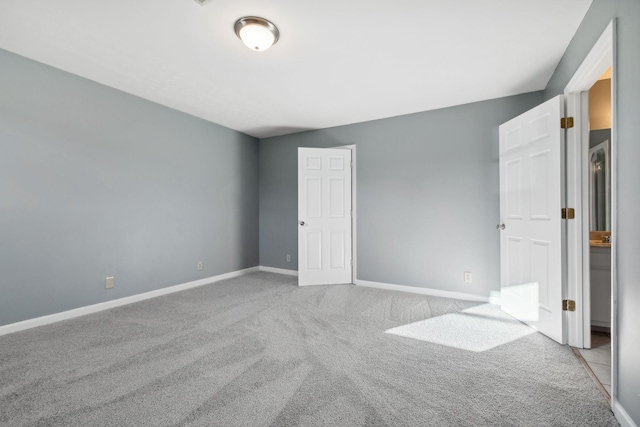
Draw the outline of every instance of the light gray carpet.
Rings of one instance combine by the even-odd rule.
[[[477,303],[350,286],[297,287],[296,278],[261,272],[59,323],[0,337],[0,424],[4,426],[132,426],[143,425],[258,426],[617,426],[605,400],[569,348],[536,333],[489,337],[491,348],[481,346],[485,339],[477,339],[478,345],[469,349],[459,349],[459,334],[479,329],[473,319],[484,320],[480,329],[487,330],[486,321],[514,322],[494,315],[490,306],[479,309]],[[448,345],[446,329],[438,319],[435,344],[430,334],[416,331],[416,324],[407,327],[414,338],[399,336],[397,327],[451,314],[464,317],[451,332],[453,345]]]

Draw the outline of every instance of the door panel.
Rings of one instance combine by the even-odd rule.
[[[331,263],[330,267],[333,269],[343,269],[345,266],[345,235],[343,231],[333,231],[329,233],[331,237],[330,246],[330,257]]]
[[[563,130],[559,127],[563,109],[562,97],[556,97],[500,126],[500,206],[501,222],[506,227],[500,232],[502,309],[506,312],[537,329],[558,342],[565,343],[562,306],[563,264],[564,259],[562,225],[560,214],[563,203],[562,175],[563,171]]]
[[[352,283],[351,262],[352,247],[351,188],[351,150],[345,149],[298,148],[298,208],[299,286],[312,285]]]
[[[532,220],[550,220],[549,204],[548,195],[552,184],[549,179],[550,175],[549,171],[550,167],[550,154],[549,150],[531,155],[531,181],[537,185],[531,186],[530,212]]]
[[[306,238],[307,242],[306,247],[306,270],[322,270],[322,235],[320,231],[312,230],[314,231],[308,231]]]
[[[549,298],[550,272],[550,248],[551,242],[532,239],[531,244],[531,261],[532,281],[538,284],[539,307],[549,312],[552,312]]]
[[[335,218],[345,218],[345,186],[344,179],[341,177],[337,178],[329,178],[330,192],[329,200],[330,204],[329,209],[329,213],[330,217]]]
[[[504,194],[506,204],[505,211],[506,217],[510,219],[522,219],[522,208],[521,210],[522,202],[521,203],[522,195],[518,190],[521,186],[521,163],[520,158],[506,162],[505,168],[506,174],[504,185]]]
[[[322,180],[317,177],[308,177],[305,179],[306,189],[306,212],[307,212],[306,216],[309,218],[320,218],[322,209]]]

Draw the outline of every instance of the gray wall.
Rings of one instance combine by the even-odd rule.
[[[260,265],[297,270],[297,147],[329,147],[353,144],[357,145],[357,211],[358,279],[489,296],[491,290],[499,290],[499,235],[496,229],[499,216],[498,125],[542,102],[542,92],[528,94],[387,119],[260,140]],[[473,284],[466,284],[463,280],[463,271],[473,271]],[[285,262],[286,254],[292,254],[292,263]]]
[[[636,0],[595,0],[548,85],[544,98],[550,98],[562,92],[564,88],[602,32],[613,18],[617,18],[617,61],[615,65],[617,76],[617,125],[618,151],[617,160],[618,200],[617,207],[618,233],[614,237],[617,248],[619,352],[618,357],[618,398],[620,403],[633,419],[640,426],[640,338],[640,279],[640,264],[637,259],[640,252],[640,200],[639,196],[640,170],[637,163],[640,159],[640,81],[638,75],[640,68],[640,2]]]
[[[191,281],[258,265],[258,141],[253,138],[4,51],[0,51],[0,325]],[[115,289],[104,290],[104,278],[115,275]],[[205,268],[197,272],[196,265],[202,259]]]
[[[607,140],[611,141],[611,129],[600,129],[598,130],[590,131],[589,137],[590,137],[589,145],[591,149],[592,148],[601,143]]]

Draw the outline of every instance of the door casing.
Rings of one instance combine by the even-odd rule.
[[[612,315],[611,324],[612,388],[611,402],[615,413],[617,402],[617,269],[617,149],[617,89],[616,66],[616,21],[612,20],[602,34],[565,88],[564,92],[566,99],[566,115],[574,118],[574,127],[567,130],[567,207],[576,207],[575,219],[567,224],[567,249],[568,269],[567,286],[568,298],[576,300],[576,312],[568,314],[568,345],[580,348],[590,345],[590,288],[589,203],[588,184],[589,170],[588,166],[589,134],[588,91],[603,73],[611,66],[612,77],[611,178],[611,231],[612,235],[611,256]]]

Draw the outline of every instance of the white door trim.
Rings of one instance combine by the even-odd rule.
[[[357,277],[357,207],[356,186],[357,188],[356,179],[357,174],[356,172],[357,168],[356,155],[356,145],[354,144],[348,145],[329,148],[350,149],[352,153],[352,166],[351,173],[352,177],[351,181],[352,185],[351,199],[352,211],[352,283],[356,285]]]
[[[591,50],[563,91],[567,97],[567,115],[574,117],[574,128],[567,131],[567,160],[567,192],[568,202],[578,208],[575,221],[570,222],[568,230],[568,253],[569,265],[568,288],[569,298],[576,297],[576,314],[569,317],[569,345],[583,347],[585,341],[590,340],[589,279],[589,237],[588,206],[588,189],[586,185],[588,174],[587,162],[589,142],[588,119],[588,91],[608,67],[612,67],[612,101],[611,158],[612,173],[611,180],[611,206],[612,258],[611,262],[612,308],[611,336],[612,366],[612,393],[611,400],[614,414],[619,406],[617,400],[617,349],[618,345],[617,326],[617,174],[617,91],[616,65],[616,22],[614,18],[609,24]]]

